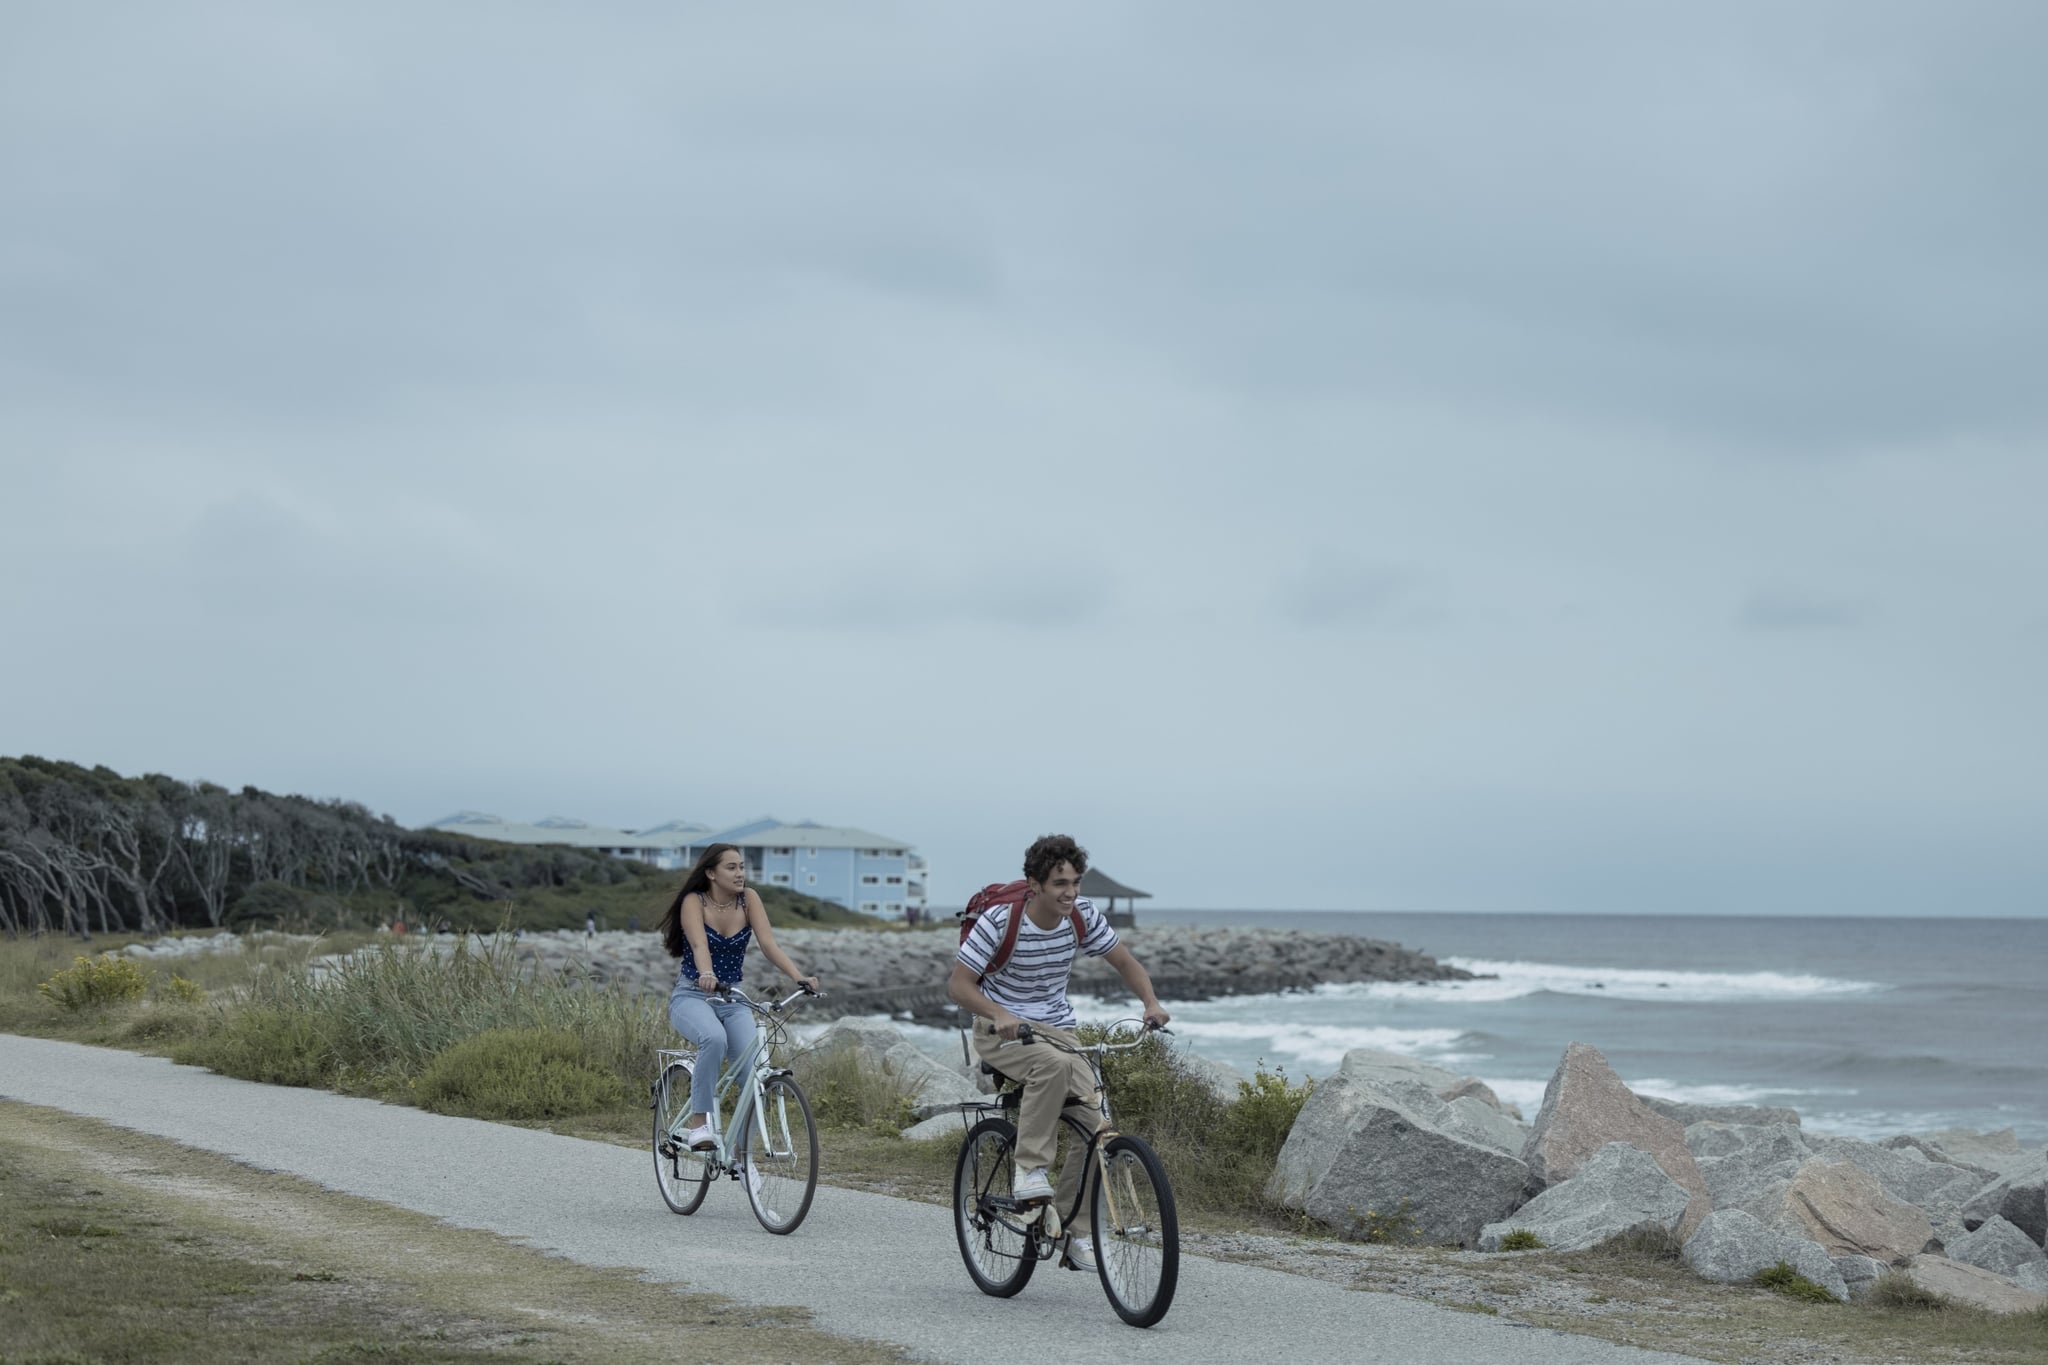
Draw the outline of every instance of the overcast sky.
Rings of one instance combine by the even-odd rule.
[[[2035,3],[1190,4],[92,4],[7,0],[0,25],[0,750],[359,801],[415,825],[463,808],[625,825],[777,816],[867,827],[918,845],[943,902],[1010,874],[1033,835],[1071,831],[1108,871],[1174,906],[1719,913],[2048,914],[2048,81],[2048,7]]]

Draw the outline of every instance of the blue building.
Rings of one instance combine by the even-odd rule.
[[[855,828],[826,826],[807,821],[789,824],[767,816],[724,830],[680,819],[635,831],[588,825],[584,821],[552,816],[532,824],[512,823],[482,812],[463,811],[427,826],[511,843],[564,845],[593,849],[675,870],[687,867],[713,843],[737,844],[746,856],[751,882],[788,888],[855,911],[897,920],[913,909],[922,917],[927,905],[928,870],[925,860],[904,842]]]
[[[855,828],[825,826],[809,821],[790,824],[767,817],[708,836],[698,835],[690,858],[714,842],[739,845],[747,859],[750,879],[761,884],[785,887],[853,910],[889,919],[902,919],[910,908],[922,915],[927,899],[927,864],[907,843]]]

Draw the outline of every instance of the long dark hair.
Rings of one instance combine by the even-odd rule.
[[[672,957],[681,959],[690,949],[682,927],[681,914],[684,899],[694,893],[707,898],[711,871],[727,851],[738,851],[738,846],[731,843],[713,843],[702,853],[689,873],[658,926],[667,952]]]

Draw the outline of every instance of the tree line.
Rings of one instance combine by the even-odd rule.
[[[153,774],[129,778],[110,770],[26,756],[0,759],[0,929],[9,934],[161,933],[172,928],[229,925],[239,909],[311,894],[342,900],[376,894],[411,899],[507,900],[528,887],[624,883],[648,870],[598,853],[559,847],[517,848],[443,831],[409,830],[353,801],[278,795],[245,785],[240,791]]]

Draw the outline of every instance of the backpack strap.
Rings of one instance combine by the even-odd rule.
[[[1028,899],[1028,892],[1024,899],[1016,901],[1009,906],[1010,914],[1000,943],[986,972],[978,979],[978,983],[1002,967],[1013,953],[1020,929],[1020,920],[1025,912],[1025,903]],[[1070,920],[1075,936],[1077,957],[1085,943],[1087,932],[1085,920],[1077,904],[1070,912]]]
[[[988,968],[977,981],[985,981],[987,976],[1001,969],[1013,953],[1019,934],[1021,917],[1024,913],[1025,900],[1018,900],[1008,906],[1010,913],[998,947],[992,956]]]

